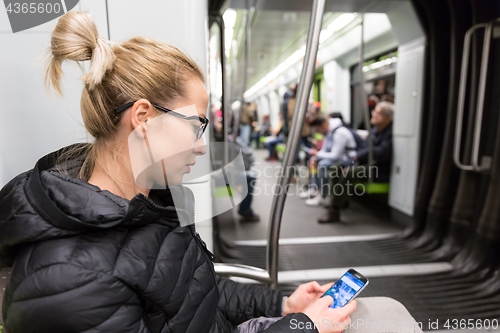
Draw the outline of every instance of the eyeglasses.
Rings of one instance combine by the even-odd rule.
[[[196,140],[200,140],[203,135],[208,125],[209,121],[207,118],[203,118],[198,116],[186,116],[179,113],[163,107],[153,104],[152,105],[152,106],[166,113],[170,113],[173,115],[186,120],[196,120],[201,122],[201,124],[195,131],[196,136]],[[115,113],[120,113],[124,111],[133,105],[136,101],[133,101],[120,106],[115,109]]]

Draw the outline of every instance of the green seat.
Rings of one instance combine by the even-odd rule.
[[[356,183],[355,187],[356,186],[364,186],[365,190],[365,193],[370,194],[385,194],[389,193],[390,183],[376,183],[374,182],[370,184],[367,182],[363,182],[365,183]]]
[[[275,147],[276,151],[279,152],[284,153],[286,149],[286,145],[282,143],[278,144]]]
[[[227,186],[221,186],[215,187],[214,194],[216,198],[225,197],[232,197],[233,195],[229,185],[225,185]]]
[[[319,133],[315,133],[314,135],[314,139],[318,141],[319,141],[323,140],[324,136],[323,135]]]
[[[267,137],[263,136],[262,135],[259,139],[259,140],[261,143],[265,143],[265,141]]]

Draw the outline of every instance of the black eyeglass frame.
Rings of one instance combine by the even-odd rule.
[[[203,135],[207,127],[208,127],[209,119],[198,116],[186,116],[172,110],[153,104],[152,105],[152,106],[166,113],[170,113],[180,118],[187,120],[197,120],[201,122],[202,123],[197,133],[196,134],[196,140],[200,140]],[[115,109],[115,113],[120,113],[124,111],[130,107],[133,106],[136,101],[133,101],[120,106]]]

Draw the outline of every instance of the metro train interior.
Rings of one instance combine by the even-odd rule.
[[[321,284],[338,280],[350,267],[359,271],[371,281],[359,297],[386,296],[400,301],[425,331],[441,332],[448,331],[500,332],[500,218],[500,40],[500,1],[492,0],[201,0],[136,2],[132,0],[81,0],[74,10],[87,10],[94,16],[99,30],[107,40],[119,41],[142,33],[179,47],[197,61],[206,74],[206,87],[210,97],[208,116],[211,124],[204,137],[207,142],[227,144],[242,136],[242,114],[247,107],[255,111],[251,132],[256,133],[269,120],[271,132],[260,134],[247,145],[255,160],[251,169],[255,175],[251,207],[258,220],[244,220],[232,199],[230,209],[217,209],[219,201],[231,198],[231,184],[226,178],[221,190],[213,175],[235,157],[227,152],[214,158],[206,176],[186,184],[204,195],[195,212],[214,212],[210,218],[196,224],[196,228],[214,254],[216,273],[241,282],[266,284],[288,295],[300,284],[314,279]],[[2,100],[0,187],[20,172],[31,169],[38,158],[67,144],[90,140],[79,113],[80,68],[68,68],[65,98],[49,97],[44,90],[39,61],[57,20],[12,35],[5,13],[0,13],[0,96]],[[307,205],[299,193],[308,187],[310,172],[301,137],[309,109],[325,117],[334,112],[341,115],[344,123],[370,142],[370,115],[379,100],[394,103],[391,168],[389,181],[366,180],[341,209],[339,222],[318,223],[326,208]],[[273,138],[284,125],[287,129],[282,141],[275,146],[275,155],[271,157],[266,136]],[[0,300],[10,273],[8,266],[0,269]],[[286,99],[296,84],[295,105],[289,113]],[[321,142],[321,136],[312,129],[309,142]],[[136,17],[145,24],[130,24]]]

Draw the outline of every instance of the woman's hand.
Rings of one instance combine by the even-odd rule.
[[[321,286],[315,281],[313,281],[308,283],[300,285],[285,301],[283,312],[285,316],[290,313],[296,313],[301,312],[312,303],[324,294],[329,288],[330,284]]]
[[[354,300],[341,308],[332,309],[328,307],[333,304],[333,298],[329,295],[319,299],[314,302],[303,311],[315,324],[319,332],[320,333],[341,333],[350,323],[350,319],[349,315],[356,310],[356,301]]]

